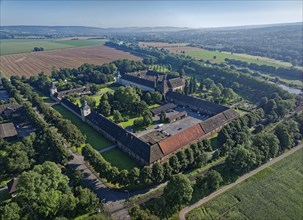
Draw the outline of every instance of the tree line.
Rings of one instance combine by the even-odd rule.
[[[225,60],[227,63],[243,67],[247,67],[252,70],[263,72],[274,76],[278,76],[287,79],[297,80],[301,80],[303,76],[303,71],[299,69],[295,68],[291,68],[277,67],[265,65],[260,65],[253,63],[248,63],[243,61],[231,59],[226,58]]]
[[[88,161],[93,168],[99,173],[101,177],[114,184],[119,184],[122,188],[135,189],[141,187],[145,188],[147,186],[156,184],[160,183],[169,179],[171,175],[176,174],[186,169],[191,169],[203,166],[209,162],[210,160],[209,156],[207,152],[213,151],[209,140],[205,140],[196,144],[192,144],[188,149],[182,150],[171,156],[167,162],[163,163],[156,163],[151,166],[146,166],[141,169],[136,167],[129,171],[125,170],[119,170],[104,159],[100,153],[99,153],[89,145],[86,145],[83,149],[82,153],[86,161]]]

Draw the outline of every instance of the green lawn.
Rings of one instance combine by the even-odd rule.
[[[103,153],[102,152],[102,156],[114,166],[118,167],[120,170],[125,169],[129,170],[135,167],[139,167],[139,165],[133,160],[128,156],[121,150],[117,147],[115,148],[110,150]]]
[[[43,47],[45,51],[60,49],[76,47],[87,46],[103,45],[105,41],[103,40],[53,40],[41,39],[19,40],[12,39],[14,40],[0,40],[0,55],[23,53],[33,52],[32,51],[34,47]]]
[[[235,53],[231,54],[230,52],[224,52],[214,51],[202,50],[200,51],[187,51],[186,54],[198,58],[208,60],[212,62],[223,62],[225,58],[239,60],[250,63],[255,63],[261,65],[267,65],[279,67],[289,67],[293,66],[290,63],[272,59],[264,57],[248,55],[249,54],[241,54]],[[214,59],[214,56],[216,56],[216,59]]]
[[[302,167],[303,149],[297,152],[255,175],[244,182],[236,186],[219,196],[210,201],[201,207],[194,210],[187,215],[187,219],[279,219],[283,220],[290,219],[302,219],[303,213],[303,165]]]
[[[9,202],[11,198],[11,197],[8,192],[8,190],[2,190],[4,191],[0,192],[0,204],[3,203]]]
[[[52,107],[59,112],[64,118],[71,120],[71,122],[79,128],[83,134],[85,134],[87,138],[87,142],[92,145],[92,147],[98,150],[104,149],[104,148],[112,145],[113,143],[109,141],[87,124],[83,122],[83,121],[68,110],[63,107],[64,106],[58,105],[56,105]]]

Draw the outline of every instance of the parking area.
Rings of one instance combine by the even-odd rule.
[[[180,112],[187,112],[187,116],[181,119],[171,123],[161,124],[160,119],[158,115],[153,118],[157,120],[157,124],[143,131],[139,132],[135,134],[137,137],[141,137],[153,131],[158,131],[165,135],[169,136],[174,135],[191,127],[199,123],[208,119],[209,117],[208,115],[204,115],[199,113],[200,112],[195,112],[188,108],[178,106],[174,109],[171,109],[166,111],[166,115],[167,117],[172,116]]]

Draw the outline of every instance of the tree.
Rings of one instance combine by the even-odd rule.
[[[153,123],[152,116],[151,112],[149,110],[145,110],[147,111],[144,111],[142,115],[143,117],[143,121],[142,121],[144,126],[148,126],[152,124]]]
[[[140,182],[144,184],[151,184],[152,182],[152,169],[150,167],[146,166],[141,170],[140,175]]]
[[[176,154],[178,158],[180,165],[180,167],[182,170],[186,168],[188,164],[187,156],[184,151],[185,150],[180,150],[182,151],[177,152],[177,154]]]
[[[190,93],[190,82],[187,80],[185,80],[184,93],[187,95],[191,94]]]
[[[211,93],[214,98],[217,99],[219,98],[221,94],[221,90],[218,88],[220,87],[214,86],[212,88],[212,93]]]
[[[178,174],[172,176],[164,189],[164,196],[166,203],[167,204],[171,206],[179,208],[182,205],[186,204],[191,200],[192,196],[193,189],[190,182],[188,178],[182,174]]]
[[[235,171],[237,173],[244,173],[248,171],[254,167],[257,162],[255,153],[247,149],[242,146],[237,146],[239,147],[235,147],[228,155],[226,161],[227,166],[231,169]]]
[[[128,178],[131,185],[135,185],[139,183],[140,171],[141,170],[136,167],[133,167],[135,168],[131,169],[128,175]]]
[[[17,220],[21,219],[20,213],[21,215],[21,209],[19,205],[15,202],[11,202],[0,208],[0,214],[1,219],[6,220]]]
[[[209,79],[211,78],[206,78],[204,81],[205,88],[208,90],[209,90],[215,85],[213,80]]]
[[[163,111],[161,111],[160,118],[160,122],[164,123],[166,120],[166,113]]]
[[[222,94],[224,98],[229,99],[233,99],[236,95],[232,88],[225,88],[222,90]]]
[[[80,213],[78,214],[83,214],[91,212],[96,210],[95,209],[101,204],[99,204],[99,200],[96,195],[88,189],[86,188],[80,187],[76,187],[75,190],[75,195],[78,199],[78,204],[77,202],[76,210]]]
[[[220,185],[223,181],[223,179],[220,173],[215,170],[212,170],[208,172],[205,176],[206,181],[208,189],[212,191],[213,191],[219,188]]]
[[[153,92],[151,93],[152,99],[154,102],[154,103],[158,103],[162,101],[162,94],[159,92]]]
[[[231,87],[234,89],[236,89],[240,88],[240,84],[237,82],[233,82]]]
[[[193,164],[195,159],[193,150],[191,148],[187,148],[186,150],[185,148],[185,152],[187,159],[189,165]]]
[[[164,178],[164,169],[162,164],[160,163],[155,163],[152,167],[152,175],[154,182],[158,183],[161,182]]]
[[[173,156],[169,158],[169,164],[172,169],[173,169],[173,173],[178,173],[181,167],[180,163],[177,156],[175,155],[173,155]]]
[[[110,116],[111,112],[111,106],[108,100],[108,98],[107,94],[105,94],[101,96],[99,105],[98,106],[98,112],[99,112],[103,115],[107,117]]]
[[[113,120],[117,123],[119,123],[123,121],[123,118],[121,114],[118,110],[114,110],[113,113]]]
[[[50,162],[46,162],[41,165],[36,165],[31,171],[22,173],[19,179],[18,186],[18,192],[16,196],[16,200],[19,206],[25,208],[29,214],[33,219],[49,218],[53,218],[56,216],[67,213],[75,208],[76,204],[76,200],[68,184],[69,180],[66,176],[62,175],[60,170],[55,163]]]
[[[143,99],[146,103],[151,104],[152,102],[152,97],[150,93],[151,92],[147,92],[145,93],[144,94]]]
[[[197,167],[202,167],[202,166],[207,164],[208,158],[208,157],[207,153],[203,152],[196,158],[195,162]]]
[[[173,170],[169,163],[167,162],[163,164],[164,174],[164,179],[166,180],[170,178],[172,174]]]

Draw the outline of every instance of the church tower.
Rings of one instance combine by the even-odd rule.
[[[83,121],[85,121],[85,117],[89,115],[91,112],[91,108],[87,105],[87,101],[85,99],[83,105],[81,108],[81,117]]]

